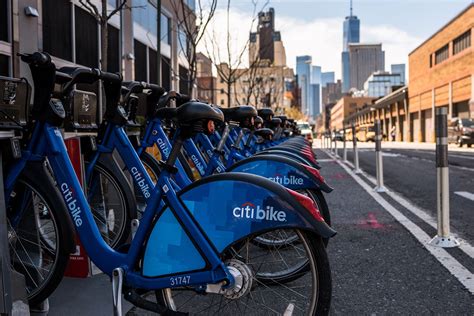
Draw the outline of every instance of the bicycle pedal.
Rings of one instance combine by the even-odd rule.
[[[113,306],[113,314],[116,316],[122,316],[122,294],[123,278],[124,272],[122,268],[117,268],[113,270],[112,277],[112,284]]]

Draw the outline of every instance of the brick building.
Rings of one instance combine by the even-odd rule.
[[[434,141],[434,113],[435,107],[447,107],[451,117],[474,118],[474,50],[472,46],[472,40],[474,25],[474,4],[470,4],[467,8],[460,13],[409,54],[409,84],[408,88],[409,98],[409,109],[408,124],[414,132],[412,136],[414,141]]]
[[[366,97],[360,97],[344,96],[331,108],[330,121],[330,129],[342,130],[343,124],[347,119],[350,116],[364,108],[366,108],[372,104],[374,98]]]

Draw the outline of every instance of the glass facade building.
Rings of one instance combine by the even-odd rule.
[[[400,75],[400,79],[402,84],[406,84],[406,68],[405,64],[392,64],[391,67],[391,73],[394,74],[398,74]]]
[[[349,91],[351,87],[350,79],[351,77],[350,70],[349,49],[349,44],[354,43],[360,43],[360,21],[356,16],[352,15],[352,6],[351,8],[351,14],[345,18],[345,20],[343,23],[343,51],[341,56],[341,60],[342,68],[341,66],[342,80],[342,91],[345,92]]]
[[[385,73],[375,73],[370,76],[364,84],[364,88],[366,96],[370,97],[374,97],[376,98],[386,96],[392,92],[392,87],[396,86],[400,86],[404,84],[401,79],[401,74],[392,74],[384,72]]]
[[[301,110],[303,114],[308,115],[310,114],[310,107],[311,103],[310,92],[311,68],[312,58],[313,57],[305,55],[306,56],[297,56],[296,61],[296,72],[298,79],[298,85],[301,90]]]

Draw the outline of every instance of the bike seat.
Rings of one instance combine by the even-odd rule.
[[[270,120],[273,117],[274,113],[272,109],[268,108],[263,108],[265,109],[259,109],[258,111],[258,115],[264,119],[266,122],[266,120]]]
[[[274,133],[273,130],[272,130],[268,128],[263,128],[256,130],[254,133],[254,135],[259,136],[265,139],[269,140],[273,137]]]
[[[272,126],[277,127],[281,125],[282,121],[280,118],[276,117],[274,118],[272,118],[271,121]]]
[[[282,115],[278,116],[275,116],[275,118],[280,118],[281,120],[282,125],[284,125],[287,121],[288,120],[287,117],[288,116]]]
[[[177,115],[177,108],[173,108],[163,107],[164,108],[160,108],[155,112],[155,116],[160,119],[176,119]]]
[[[257,126],[260,124],[261,125],[263,124],[263,120],[262,117],[258,116],[256,116],[254,120],[254,125]]]
[[[250,119],[257,116],[257,112],[253,106],[243,105],[239,106],[230,108],[221,108],[221,112],[222,111],[224,115],[225,121],[229,121],[242,122],[246,120],[246,119]]]
[[[194,101],[189,102],[185,103],[176,109],[176,117],[179,124],[192,124],[192,123],[204,120],[211,120],[220,122],[224,122],[224,116],[221,110],[215,107],[211,107],[211,106],[205,103]]]

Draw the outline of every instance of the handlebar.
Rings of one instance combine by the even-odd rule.
[[[17,53],[17,56],[20,56],[22,61],[27,63],[30,64],[41,65],[45,65],[51,62],[51,57],[47,54],[39,52],[36,52],[32,54],[21,53]]]

